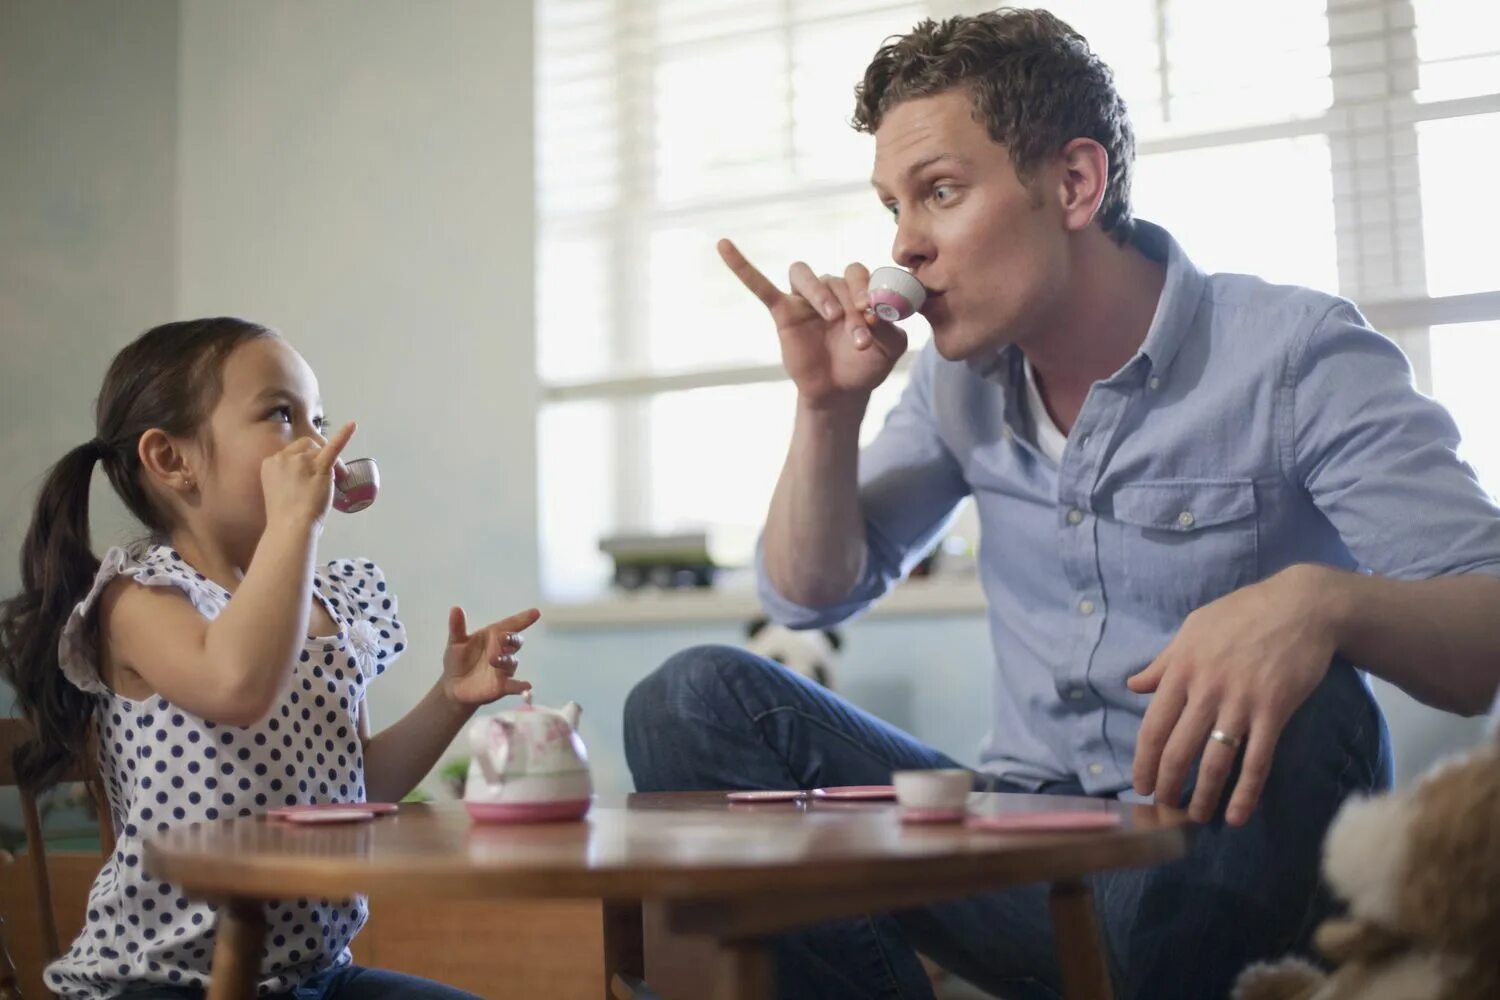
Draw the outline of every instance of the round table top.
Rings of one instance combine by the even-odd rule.
[[[1187,821],[1181,812],[1161,807],[1041,795],[975,794],[969,808],[976,812],[1082,810],[1118,812],[1122,823],[1113,829],[1074,832],[998,833],[952,825],[902,824],[895,803],[807,802],[750,805],[730,804],[720,792],[636,794],[623,801],[597,803],[584,821],[530,825],[486,825],[473,822],[460,804],[403,805],[398,813],[355,824],[301,825],[256,816],[200,825],[148,838],[144,850],[147,871],[199,895],[261,898],[342,897],[358,893],[444,897],[705,899],[934,883],[995,886],[1075,877],[1096,871],[1156,864],[1179,858],[1185,851]]]

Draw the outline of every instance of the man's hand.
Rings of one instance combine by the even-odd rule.
[[[1334,615],[1327,609],[1333,571],[1303,563],[1227,595],[1191,613],[1175,637],[1147,669],[1127,681],[1131,691],[1154,694],[1141,726],[1133,769],[1134,789],[1144,795],[1155,793],[1157,802],[1177,806],[1192,762],[1201,755],[1196,788],[1188,811],[1193,820],[1206,823],[1216,810],[1240,749],[1246,754],[1225,818],[1232,826],[1244,825],[1254,810],[1269,772],[1278,739],[1289,718],[1324,678],[1338,646]]]
[[[850,264],[843,278],[819,277],[802,261],[792,265],[789,275],[791,294],[783,292],[750,263],[728,239],[718,243],[719,255],[739,279],[767,307],[777,327],[784,365],[803,402],[816,409],[851,399],[862,400],[889,375],[896,361],[908,346],[905,332],[868,312],[868,272],[862,264]]]

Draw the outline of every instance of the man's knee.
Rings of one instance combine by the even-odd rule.
[[[738,672],[765,668],[764,661],[745,650],[723,645],[699,645],[676,653],[634,687],[627,697],[624,709],[624,725],[627,736],[633,733],[647,733],[661,726],[681,722],[687,716],[698,713],[729,690],[727,683]]]

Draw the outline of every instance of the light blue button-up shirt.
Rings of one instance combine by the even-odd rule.
[[[1027,786],[1074,778],[1092,795],[1128,788],[1139,726],[1150,697],[1129,692],[1125,681],[1153,661],[1192,610],[1294,563],[1314,562],[1412,580],[1474,571],[1500,575],[1500,510],[1457,456],[1458,430],[1444,409],[1415,390],[1408,361],[1394,344],[1372,330],[1349,301],[1303,288],[1271,285],[1250,276],[1201,273],[1164,229],[1138,221],[1133,241],[1167,269],[1153,323],[1138,353],[1116,374],[1093,385],[1056,464],[1035,447],[1020,352],[1012,346],[981,362],[949,363],[930,344],[917,355],[902,399],[859,459],[860,495],[867,523],[868,565],[847,599],[831,608],[802,608],[777,593],[760,565],[760,596],[772,617],[795,627],[823,627],[860,613],[899,581],[940,536],[963,497],[973,496],[982,528],[978,568],[987,599],[996,666],[992,729],[980,751],[982,768]]]

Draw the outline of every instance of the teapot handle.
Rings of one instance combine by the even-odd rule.
[[[487,784],[494,785],[500,782],[508,759],[510,747],[510,726],[499,718],[491,718],[471,732],[471,751]]]

